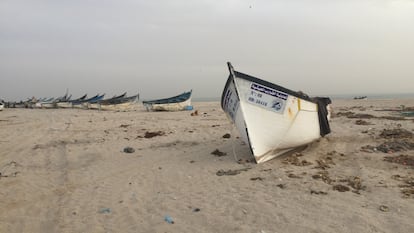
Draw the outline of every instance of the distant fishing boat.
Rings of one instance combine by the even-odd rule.
[[[146,107],[147,111],[175,111],[188,110],[192,110],[191,99],[192,94],[192,90],[188,91],[190,92],[185,92],[179,95],[168,98],[152,100],[148,101],[143,101],[143,105]]]
[[[88,106],[89,109],[100,109],[101,104],[109,104],[114,101],[118,99],[124,98],[125,97],[127,93],[125,92],[122,94],[117,96],[111,97],[113,98],[106,99],[90,102]]]
[[[352,99],[357,100],[367,99],[367,96],[357,96]]]
[[[74,102],[74,107],[80,107],[78,108],[88,109],[89,104],[91,103],[95,103],[102,100],[104,98],[105,94],[99,95],[98,93],[96,96],[92,97],[91,98],[76,102],[75,104]]]
[[[257,163],[262,163],[299,147],[307,144],[329,133],[330,129],[328,121],[329,117],[329,105],[332,101],[328,98],[310,98],[306,95],[300,92],[296,92],[255,77],[235,71],[230,63],[227,63],[230,73],[224,89],[221,100],[221,106],[228,117],[238,130],[242,139],[249,147]]]
[[[47,101],[40,102],[41,109],[42,108],[57,108],[57,104],[61,102],[66,102],[70,100],[71,99],[71,95],[67,95],[69,94],[67,92],[64,96],[56,98],[52,98]]]
[[[93,109],[106,110],[112,110],[117,111],[117,110],[121,111],[130,110],[134,107],[136,106],[136,104],[139,100],[139,94],[133,95],[134,96],[125,97],[126,93],[123,94],[106,100],[99,101],[95,103],[89,105],[89,108]]]
[[[84,100],[87,96],[87,94],[86,94],[82,96],[77,99],[71,100],[63,101],[56,103],[56,106],[60,108],[72,108],[74,103]]]
[[[55,107],[55,98],[51,97],[52,98],[45,98],[40,101],[38,101],[35,105],[36,108],[50,108]]]

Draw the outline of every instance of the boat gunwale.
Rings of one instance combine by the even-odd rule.
[[[101,103],[99,104],[104,105],[113,105],[122,104],[124,103],[138,101],[139,99],[139,93],[136,93],[138,94],[132,96],[120,98],[115,99],[109,102]]]
[[[117,100],[120,99],[125,98],[125,97],[127,93],[128,92],[124,92],[124,93],[118,96],[115,96],[108,99],[102,99],[95,103],[104,104],[112,104],[112,102]]]
[[[224,108],[223,103],[225,91],[226,91],[230,83],[232,77],[235,78],[235,77],[260,84],[265,86],[285,93],[296,97],[313,103],[318,103],[313,99],[306,95],[286,88],[281,86],[264,80],[256,77],[239,72],[233,69],[233,68],[230,62],[228,62],[229,71],[230,73],[227,81],[222,94],[221,103],[223,110]]]
[[[192,92],[192,90],[183,93],[172,97],[160,99],[151,100],[147,101],[142,101],[143,104],[153,105],[156,104],[169,104],[180,103],[186,101],[191,98]],[[181,97],[186,97],[183,99],[179,98]],[[173,101],[174,102],[169,102],[169,101]]]

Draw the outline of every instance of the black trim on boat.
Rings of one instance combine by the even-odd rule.
[[[153,100],[143,101],[141,102],[145,105],[146,104],[152,105],[150,104],[165,104],[178,103],[183,102],[191,98],[192,92],[192,90],[189,91],[169,98],[159,99]]]
[[[285,93],[302,99],[313,102],[311,98],[305,94],[301,93],[302,92],[297,92],[269,82],[252,76],[242,73],[235,71],[235,76],[249,81],[257,83],[268,87]]]
[[[332,103],[330,98],[324,97],[316,97],[312,99],[314,100],[313,101],[317,103],[318,109],[318,114],[320,130],[320,134],[322,137],[330,133],[331,132],[329,122],[327,118],[328,113],[327,106],[327,105]]]
[[[228,68],[230,73],[225,85],[225,86],[222,93],[221,101],[221,105],[223,110],[225,109],[224,103],[224,99],[226,94],[226,92],[232,80],[234,80],[234,71],[233,67],[230,62],[227,62]],[[236,89],[236,93],[238,98],[239,98],[239,96],[237,92],[237,87]]]
[[[305,100],[316,103],[314,100],[313,100],[307,95],[301,92],[297,92],[283,87],[269,82],[249,75],[236,71],[234,69],[230,62],[227,62],[228,67],[230,74],[225,86],[223,93],[224,95],[224,92],[227,88],[233,76],[247,80],[253,82],[260,84],[279,91],[283,92],[287,94],[292,95]],[[222,98],[221,102],[223,105],[223,96],[222,94]]]
[[[229,85],[230,85],[230,83],[232,80],[233,79],[231,74],[230,74],[227,80],[224,88],[222,93],[221,100],[221,106],[223,110],[225,109],[224,102],[224,100],[226,93],[227,90]]]
[[[252,155],[254,155],[253,149],[251,143],[249,134],[248,130],[246,126],[246,123],[244,122],[246,134],[248,141],[250,151]],[[257,162],[254,156],[253,156],[254,157],[256,164]]]

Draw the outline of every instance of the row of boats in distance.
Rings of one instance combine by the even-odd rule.
[[[108,110],[132,110],[136,108],[139,102],[139,94],[128,96],[126,92],[123,94],[104,99],[105,94],[98,94],[88,99],[86,94],[76,99],[71,99],[71,95],[65,94],[64,96],[56,98],[44,98],[38,99],[33,97],[25,101],[15,102],[5,102],[2,107],[11,108],[39,108],[43,109],[60,108],[76,108],[85,109]],[[179,94],[179,95],[167,98],[144,101],[142,102],[148,111],[169,111],[192,110],[191,100],[192,90]]]
[[[257,163],[261,163],[290,152],[298,148],[308,144],[330,133],[330,124],[329,126],[331,100],[327,97],[310,97],[301,92],[297,92],[244,73],[236,71],[230,63],[228,63],[229,75],[221,96],[221,107],[229,120],[239,132],[240,139],[244,141]],[[81,106],[89,108],[105,109],[110,106],[116,109],[121,106],[126,109],[129,104],[138,103],[139,95],[128,97],[124,94],[103,101],[103,96],[98,95],[89,99],[84,96],[72,101],[65,96],[60,99],[36,101],[33,106],[39,106],[43,108],[54,107],[71,107]],[[166,111],[191,110],[191,91],[173,97],[142,102],[146,110]]]

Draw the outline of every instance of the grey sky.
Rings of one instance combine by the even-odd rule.
[[[195,97],[219,97],[228,75],[226,62],[231,61],[236,70],[259,77],[294,90],[301,90],[311,95],[393,93],[414,93],[414,1],[406,0],[284,0],[219,0],[70,0],[66,1],[46,0],[0,0],[0,98],[8,100],[20,100],[31,96],[44,97],[61,95],[68,89],[76,97],[86,93],[91,96],[97,93],[105,93],[111,96],[126,91],[130,94],[139,92],[142,99],[166,97],[192,89]]]

